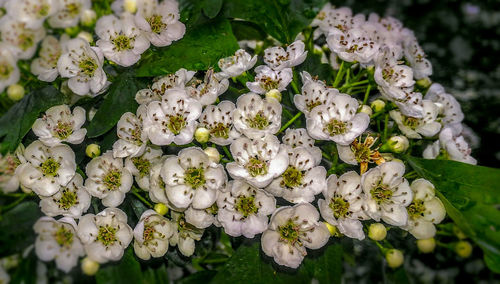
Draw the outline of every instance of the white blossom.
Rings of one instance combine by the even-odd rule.
[[[387,223],[394,226],[406,226],[408,221],[408,214],[405,208],[411,203],[413,195],[408,182],[403,176],[406,168],[402,162],[394,161],[390,161],[382,164],[376,167],[371,169],[362,175],[361,180],[361,184],[366,198],[365,203],[365,211],[370,217],[376,221],[382,220]]]
[[[262,138],[251,140],[245,137],[240,138],[234,141],[230,146],[230,150],[235,162],[226,163],[226,169],[233,179],[244,179],[250,184],[258,188],[262,188],[270,184],[273,179],[281,175],[288,168],[288,156],[287,149],[281,146],[277,137],[273,135],[268,135]]]
[[[78,259],[85,255],[82,243],[81,242],[77,235],[77,224],[72,218],[66,217],[56,220],[50,217],[45,216],[42,217],[35,223],[33,228],[37,236],[35,243],[35,251],[39,259],[43,261],[50,261],[55,260],[57,268],[67,273],[78,264]]]
[[[373,61],[379,50],[379,45],[375,40],[371,38],[369,33],[360,28],[355,28],[344,31],[333,27],[327,37],[327,44],[331,51],[336,53],[338,57],[347,62],[357,62],[366,64]]]
[[[9,50],[7,44],[0,42],[0,92],[3,92],[5,89],[7,87],[18,82],[20,78],[20,74],[16,59],[13,55]]]
[[[182,213],[172,211],[171,214],[173,222],[177,225],[177,230],[175,230],[170,240],[170,244],[178,247],[179,251],[185,256],[189,257],[194,253],[195,247],[195,241],[200,240],[202,236],[204,231],[195,227],[187,222],[186,221]]]
[[[302,147],[308,151],[311,154],[315,161],[315,165],[319,165],[322,159],[322,150],[318,147],[314,146],[314,140],[308,134],[306,128],[300,128],[296,129],[288,128],[285,132],[284,136],[282,138],[283,146],[287,147],[289,154],[295,147]]]
[[[144,188],[142,189],[149,192],[149,196],[152,201],[156,203],[162,203],[168,205],[169,209],[175,207],[170,202],[167,197],[166,192],[166,186],[161,176],[161,170],[163,166],[164,161],[168,158],[174,155],[169,155],[167,156],[162,156],[158,162],[151,165],[149,173],[149,188]]]
[[[268,215],[272,214],[276,209],[276,201],[273,196],[260,189],[254,187],[242,180],[235,180],[228,183],[228,185],[218,197],[217,202],[219,209],[217,217],[224,229],[225,233],[231,236],[236,237],[243,235],[247,238],[253,238],[256,234],[260,234],[268,228]]]
[[[192,79],[196,72],[194,71],[189,71],[183,68],[181,68],[173,74],[170,74],[159,78],[151,85],[151,90],[160,97],[163,96],[168,89],[179,88],[183,89],[186,85]]]
[[[413,70],[413,74],[415,79],[419,80],[427,77],[432,75],[433,71],[431,62],[427,59],[425,53],[419,44],[415,37],[411,40],[404,41],[404,52],[406,60],[408,61]]]
[[[286,68],[278,70],[274,70],[269,67],[265,65],[261,65],[255,68],[256,75],[254,82],[247,82],[246,85],[250,91],[259,94],[264,94],[270,91],[275,89],[279,91],[284,91],[293,79],[293,73],[291,68]]]
[[[32,127],[33,132],[36,134],[41,142],[48,146],[54,146],[61,145],[63,141],[72,144],[78,144],[82,143],[87,132],[86,128],[81,128],[84,123],[86,118],[85,111],[82,107],[75,107],[72,112],[68,105],[58,105],[48,109],[43,116],[35,121]]]
[[[134,230],[134,243],[133,245],[135,254],[140,258],[144,260],[148,260],[152,257],[162,257],[167,252],[169,245],[169,239],[173,234],[176,229],[176,224],[175,224],[166,218],[160,215],[153,210],[146,210],[141,216]]]
[[[340,94],[338,90],[334,88],[328,88],[325,83],[318,80],[313,80],[307,72],[302,72],[302,77],[303,85],[301,90],[301,94],[296,94],[293,98],[295,106],[302,112],[307,116],[309,116],[312,110],[317,107],[321,105],[328,105],[335,96]]]
[[[241,135],[235,128],[233,125],[233,114],[236,107],[233,102],[229,101],[221,101],[217,106],[213,105],[208,105],[201,114],[199,127],[204,127],[210,132],[209,141],[218,145],[222,145],[223,146],[231,144],[234,140],[240,137]]]
[[[162,161],[162,156],[163,152],[160,147],[152,146],[146,146],[145,150],[142,155],[137,156],[133,157],[131,156],[126,158],[125,162],[125,166],[135,178],[135,180],[140,188],[144,190],[149,191],[150,185],[150,173],[153,166],[154,165]]]
[[[268,66],[277,71],[296,66],[302,64],[306,58],[308,52],[304,51],[305,45],[303,41],[298,40],[287,46],[286,51],[280,46],[271,47],[264,50],[264,61]]]
[[[6,16],[0,19],[0,31],[2,42],[6,44],[2,48],[6,48],[18,59],[28,59],[32,58],[37,48],[37,44],[44,38],[46,33],[45,29],[41,26],[33,29],[29,28],[26,22],[17,21],[17,16],[13,16],[13,18]],[[34,2],[35,0],[28,0]],[[15,1],[17,6],[17,1]]]
[[[441,124],[436,121],[438,116],[439,108],[432,101],[426,100],[422,100],[423,108],[423,118],[417,118],[403,115],[400,111],[396,110],[390,111],[390,115],[392,119],[396,122],[399,128],[403,134],[409,138],[416,139],[420,139],[422,136],[427,137],[431,137],[435,135],[439,132],[441,128]]]
[[[75,154],[69,146],[65,145],[60,145],[53,147],[48,147],[38,140],[31,144],[25,149],[24,156],[27,162],[18,166],[16,173],[22,186],[32,190],[37,194],[43,196],[50,196],[57,192],[60,186],[66,186],[74,176],[76,171]]]
[[[139,29],[143,32],[149,41],[154,45],[160,47],[171,45],[173,41],[177,41],[183,37],[185,33],[185,25],[179,21],[180,16],[179,13],[178,2],[174,0],[165,0],[160,2],[156,0],[152,0],[148,1],[140,1],[137,12],[135,15],[135,23]]]
[[[251,139],[260,138],[270,134],[274,134],[278,132],[281,126],[281,120],[282,106],[277,100],[273,99],[262,98],[258,95],[253,93],[248,93],[237,98],[236,107],[233,113],[234,119],[233,123],[236,130]]]
[[[100,156],[93,159],[87,164],[86,169],[87,178],[84,185],[90,194],[102,200],[102,204],[107,207],[115,207],[119,205],[123,202],[126,193],[131,189],[133,182],[132,175],[128,169],[124,167],[123,159],[119,158],[113,158],[112,151],[108,151]]]
[[[205,209],[195,209],[192,205],[187,208],[184,212],[184,217],[187,223],[188,223],[199,229],[204,229],[210,227],[213,223],[220,228],[220,223],[217,221],[216,216],[218,212],[216,202],[212,206]],[[218,190],[216,194],[218,196],[220,192]]]
[[[436,231],[435,224],[439,224],[446,216],[446,212],[443,204],[435,195],[435,189],[432,183],[427,180],[421,178],[412,182],[411,187],[413,194],[413,201],[407,208],[409,217],[407,226],[402,229],[408,230],[416,239],[427,239],[435,237]]]
[[[7,15],[20,22],[25,23],[27,28],[36,29],[42,27],[43,23],[47,17],[51,16],[59,10],[59,0],[7,0],[5,4]]]
[[[117,124],[117,135],[119,139],[113,144],[113,154],[114,158],[135,157],[142,155],[145,151],[148,138],[147,133],[143,129],[143,122],[141,118],[147,116],[147,110],[146,106],[142,105],[137,109],[137,117],[134,113],[127,112],[123,114]]]
[[[364,198],[361,186],[361,178],[357,172],[349,171],[338,178],[334,175],[329,176],[327,182],[327,187],[323,191],[323,195],[325,199],[319,199],[318,206],[322,216],[329,224],[336,226],[341,233],[351,238],[355,238],[362,241],[365,237],[363,230],[363,226],[360,220],[366,220],[368,217],[363,210]]]
[[[458,102],[451,94],[447,94],[443,86],[437,83],[433,83],[425,95],[425,99],[431,100],[439,106],[439,113],[438,117],[441,122],[444,126],[462,122],[464,115]]]
[[[405,65],[399,64],[397,60],[392,56],[394,56],[388,48],[384,48],[380,54],[375,66],[374,78],[383,96],[390,100],[397,99],[403,99],[406,97],[405,93],[405,89],[413,87],[415,83],[411,67]]]
[[[229,82],[226,78],[221,78],[218,74],[214,73],[212,69],[211,69],[206,72],[204,80],[202,81],[197,80],[190,85],[186,89],[190,97],[194,98],[204,106],[212,104],[216,102],[217,98],[227,90],[229,86]]]
[[[90,208],[91,197],[89,193],[88,193],[83,185],[83,179],[80,174],[75,174],[72,180],[65,186],[61,186],[59,190],[54,195],[47,197],[40,196],[41,201],[40,202],[41,211],[45,214],[52,217],[60,215],[73,218],[78,218]]]
[[[19,179],[19,175],[15,172],[20,164],[26,161],[23,155],[24,150],[24,146],[22,144],[16,149],[15,153],[8,153],[5,155],[0,154],[0,192],[7,193],[14,192],[19,188],[20,184]]]
[[[318,249],[324,246],[328,241],[330,234],[325,224],[318,221],[320,216],[316,208],[312,205],[308,203],[301,203],[292,207],[288,206],[279,207],[273,214],[268,229],[263,234],[261,238],[261,243],[262,249],[266,255],[273,257],[277,264],[295,268],[299,267],[302,261],[307,254],[306,248],[313,249]]]
[[[52,28],[65,28],[72,27],[76,26],[84,15],[85,11],[90,9],[92,4],[90,0],[57,0],[59,3],[59,8],[56,13],[48,18],[48,22]]]
[[[356,113],[359,105],[356,99],[346,94],[338,94],[332,98],[329,104],[315,107],[310,114],[306,121],[308,133],[312,138],[320,140],[331,140],[341,145],[349,145],[352,141],[366,130],[369,124],[370,120],[369,116],[364,113]]]
[[[427,159],[434,159],[440,155],[445,159],[457,161],[474,165],[477,164],[477,160],[471,156],[471,149],[468,144],[465,140],[463,136],[455,129],[451,127],[446,127],[439,133],[439,140],[430,145],[425,149],[423,153],[423,157]]]
[[[310,202],[314,201],[315,196],[326,189],[326,169],[322,166],[318,166],[315,158],[307,148],[303,147],[297,147],[288,151],[289,163],[287,168],[282,175],[273,180],[265,189],[268,192],[272,193],[274,196],[281,197],[292,203]]]
[[[190,143],[193,139],[194,132],[197,125],[197,120],[201,114],[202,106],[197,100],[189,97],[184,89],[175,88],[173,89],[168,89],[163,96],[161,102],[157,101],[150,102],[147,106],[147,121],[142,122],[145,127],[149,138],[152,143],[159,146],[168,145],[173,142],[178,145],[184,145]]]
[[[80,38],[75,38],[66,43],[67,52],[61,55],[58,60],[57,67],[59,74],[64,78],[70,78],[68,81],[68,87],[75,93],[79,95],[85,95],[90,94],[94,96],[100,93],[105,87],[107,83],[107,78],[106,73],[102,70],[104,60],[103,55],[100,49],[96,47],[91,47],[88,42]]]
[[[96,43],[106,58],[122,66],[127,67],[136,63],[140,58],[142,53],[149,48],[149,41],[134,24],[134,21],[131,15],[124,14],[121,18],[111,15],[102,16],[96,23],[95,32],[99,38]]]
[[[348,7],[342,7],[336,8],[329,3],[327,3],[318,14],[311,24],[312,27],[318,26],[318,32],[326,35],[327,36],[334,27],[343,31],[358,27],[365,22],[365,16],[361,14],[352,15],[352,10]]]
[[[55,80],[59,74],[57,67],[58,60],[63,52],[63,45],[65,41],[69,40],[69,37],[61,36],[60,40],[50,35],[45,37],[41,44],[41,47],[39,51],[39,57],[34,59],[31,64],[31,72],[36,75],[39,80],[47,82],[51,82]]]
[[[84,246],[85,252],[90,259],[99,263],[105,263],[109,261],[116,261],[121,259],[125,250],[133,239],[133,232],[131,228],[127,223],[127,216],[121,209],[109,207],[95,215],[91,214],[84,215],[80,220],[78,226],[78,235]]]
[[[194,209],[205,209],[211,206],[216,200],[217,196],[217,192],[220,188],[224,187],[227,181],[227,177],[222,165],[213,163],[209,159],[208,155],[199,148],[191,147],[180,151],[178,156],[171,157],[166,159],[161,170],[161,176],[165,184],[166,195],[169,201],[177,208],[187,208],[191,203]]]
[[[236,77],[240,75],[246,71],[251,69],[256,64],[257,60],[257,56],[255,54],[253,57],[247,52],[243,49],[238,49],[233,56],[226,57],[219,60],[218,65],[225,77]]]

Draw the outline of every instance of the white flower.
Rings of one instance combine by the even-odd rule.
[[[403,115],[418,118],[422,118],[425,116],[422,95],[421,93],[415,92],[413,91],[413,87],[409,88],[404,88],[399,90],[404,97],[400,98],[388,98],[391,100],[397,105],[400,111]]]
[[[120,19],[113,15],[107,15],[100,18],[96,23],[95,32],[100,38],[96,43],[96,44],[102,51],[106,58],[122,66],[127,67],[132,65],[140,59],[142,53],[148,49],[150,44],[148,40],[135,25],[131,15],[124,14]]]
[[[7,87],[18,82],[20,78],[20,74],[16,59],[13,55],[9,50],[7,44],[0,42],[0,92],[3,92],[5,89]]]
[[[163,0],[159,4],[157,0],[153,0],[149,1],[141,1],[136,14],[135,15],[135,23],[140,30],[144,33],[147,38],[153,45],[161,47],[171,45],[173,41],[177,41],[183,37],[185,33],[185,25],[179,21],[180,16],[179,13],[178,2],[174,0]]]
[[[264,50],[264,61],[268,66],[277,71],[293,67],[299,65],[303,63],[307,56],[307,51],[304,51],[305,46],[304,42],[298,40],[287,46],[286,52],[282,47],[278,46],[268,48]]]
[[[183,68],[181,68],[173,74],[170,74],[159,78],[152,84],[151,89],[154,93],[160,97],[163,96],[168,89],[178,88],[183,89],[186,85],[193,77],[196,72],[194,71],[189,71]]]
[[[476,165],[478,161],[471,156],[471,149],[468,144],[458,130],[462,129],[455,129],[451,127],[446,127],[439,133],[439,140],[434,143],[430,145],[425,149],[423,153],[423,157],[427,159],[435,159],[438,155],[442,155],[444,159],[452,160],[470,164]]]
[[[211,69],[206,72],[205,76],[204,81],[194,81],[198,84],[193,83],[192,85],[187,87],[186,89],[190,97],[194,98],[202,104],[203,106],[212,104],[216,102],[217,98],[227,90],[229,86],[229,81],[224,78],[219,78],[220,76],[214,73],[212,69]]]
[[[413,70],[413,74],[415,79],[419,80],[425,78],[429,76],[433,73],[432,65],[429,60],[425,58],[425,53],[418,43],[415,37],[413,40],[407,41],[404,42],[404,51],[405,57],[408,61]]]
[[[223,146],[231,144],[234,140],[240,137],[241,135],[233,126],[233,113],[236,107],[231,101],[221,101],[217,106],[213,105],[208,105],[201,114],[199,127],[207,128],[210,134],[209,141],[218,145],[222,145]]]
[[[19,165],[16,171],[16,175],[18,175],[21,185],[32,190],[37,194],[43,196],[50,196],[57,192],[60,186],[66,186],[74,176],[76,171],[75,154],[69,146],[65,145],[60,145],[53,147],[48,147],[38,140],[31,144],[25,149],[24,156],[27,162]]]
[[[90,194],[86,190],[83,185],[83,179],[79,174],[75,174],[72,180],[65,186],[61,186],[59,190],[54,195],[47,197],[41,197],[40,206],[43,213],[52,217],[60,215],[73,218],[78,218],[87,211],[90,206],[91,198]]]
[[[85,95],[90,92],[93,96],[97,94],[106,86],[107,81],[107,77],[102,68],[104,60],[103,55],[100,49],[96,47],[90,47],[88,42],[80,38],[76,38],[67,42],[66,47],[68,51],[60,56],[57,64],[57,68],[62,78],[70,78],[68,81],[68,87],[75,93],[79,95]]]
[[[137,110],[137,116],[129,112],[123,114],[117,124],[117,135],[119,139],[113,144],[113,156],[118,158],[131,157],[136,157],[142,155],[146,148],[148,135],[143,129],[143,122],[141,118],[147,116],[147,110],[146,106],[142,105]]]
[[[202,105],[196,100],[189,97],[184,89],[175,88],[166,90],[161,102],[156,101],[150,102],[147,106],[147,121],[143,122],[144,128],[149,127],[144,131],[148,131],[148,137],[153,144],[162,146],[167,145],[173,142],[178,145],[184,145],[190,143],[193,139],[194,132],[197,125],[196,119],[201,115]]]
[[[42,217],[35,223],[33,228],[37,236],[35,243],[35,251],[39,259],[46,261],[50,261],[55,260],[57,268],[67,273],[75,266],[77,265],[79,257],[81,257],[85,255],[82,243],[77,235],[77,224],[72,218],[64,217],[58,220],[45,216]]]
[[[5,8],[8,16],[21,22],[26,23],[26,27],[30,28],[35,29],[42,27],[44,20],[55,13],[59,10],[59,5],[58,0],[7,0],[5,4]]]
[[[125,250],[130,243],[133,237],[133,232],[131,228],[127,223],[127,215],[121,210],[117,208],[107,208],[95,215],[91,214],[84,215],[80,220],[78,226],[78,235],[84,246],[85,251],[88,257],[93,260],[100,263],[105,263],[109,261],[116,261],[121,259]]]
[[[355,98],[345,94],[338,94],[332,98],[329,104],[315,107],[310,114],[306,121],[308,133],[312,138],[320,140],[331,140],[341,145],[349,145],[352,141],[366,130],[369,124],[370,120],[369,116],[364,113],[356,113],[359,104]]]
[[[112,151],[108,151],[101,156],[100,156],[93,159],[87,164],[86,169],[87,178],[84,185],[90,194],[102,200],[102,204],[107,207],[115,207],[119,205],[123,202],[126,193],[131,189],[133,182],[132,175],[128,169],[124,167],[122,158],[113,158]]]
[[[279,70],[274,70],[269,67],[265,65],[261,65],[255,68],[256,75],[255,78],[255,82],[247,82],[246,85],[250,91],[260,94],[264,94],[270,91],[275,89],[279,91],[284,91],[293,79],[293,73],[291,68],[286,68]]]
[[[254,238],[256,234],[260,234],[268,228],[268,215],[272,214],[276,209],[276,202],[275,198],[264,191],[256,188],[241,180],[235,180],[228,183],[228,185],[218,197],[217,202],[219,209],[217,217],[224,229],[225,233],[231,236],[236,237],[243,235],[247,238]]]
[[[274,134],[278,132],[281,126],[281,120],[282,106],[276,99],[262,99],[259,95],[252,93],[248,93],[237,98],[236,108],[233,113],[234,119],[234,127],[240,132],[251,139],[260,138],[268,134]]]
[[[44,28],[40,27],[32,29],[27,27],[27,23],[18,21],[16,15],[11,18],[7,16],[0,19],[0,33],[3,41],[6,45],[1,48],[6,48],[18,59],[31,59],[36,51],[38,42],[39,42],[44,38],[46,33]]]
[[[425,95],[425,99],[431,100],[439,106],[439,117],[444,127],[451,124],[460,123],[464,119],[464,115],[458,102],[451,94],[446,93],[445,89],[439,83],[433,83]]]
[[[218,65],[225,77],[236,77],[240,75],[246,71],[251,69],[256,64],[257,60],[257,56],[255,54],[253,57],[243,49],[240,49],[235,52],[235,55],[229,57],[223,58],[219,60]]]
[[[173,234],[176,229],[176,225],[164,217],[158,214],[153,210],[147,210],[142,215],[134,230],[134,245],[133,245],[135,254],[140,258],[144,260],[148,260],[152,257],[162,257],[167,252],[169,244],[169,239]]]
[[[84,12],[90,9],[92,4],[90,0],[58,0],[59,4],[59,8],[55,14],[48,18],[48,22],[52,28],[64,28],[73,27],[77,25],[80,20],[84,15]]]
[[[368,163],[374,163],[380,164],[386,161],[378,151],[378,147],[373,147],[377,141],[378,137],[374,137],[368,134],[365,137],[363,142],[362,136],[356,139],[349,145],[337,145],[337,149],[339,157],[342,161],[348,164],[353,165],[360,165],[360,171],[362,175],[368,168]]]
[[[266,255],[273,257],[276,264],[287,266],[293,268],[298,268],[307,253],[306,248],[313,249],[318,249],[324,246],[328,241],[330,234],[325,224],[318,221],[320,216],[316,208],[312,205],[308,203],[301,203],[292,207],[288,206],[279,207],[273,214],[268,229],[263,234],[261,240],[262,249]]]
[[[273,135],[268,135],[263,138],[251,140],[247,138],[243,137],[236,140],[231,144],[230,149],[232,155],[235,161],[230,163],[226,164],[226,169],[233,179],[244,179],[250,184],[258,188],[262,188],[271,183],[273,179],[281,175],[288,168],[288,156],[286,147],[281,147],[278,138]]]
[[[72,144],[80,144],[84,140],[87,130],[81,127],[85,122],[86,117],[85,114],[85,110],[81,107],[75,107],[72,112],[68,105],[58,105],[48,109],[43,116],[35,121],[32,127],[33,132],[38,136],[39,140],[48,146],[54,146],[61,145],[63,141]]]
[[[322,159],[322,153],[319,147],[314,146],[314,140],[308,134],[306,129],[302,128],[296,129],[288,128],[285,132],[284,136],[282,138],[283,145],[288,148],[288,152],[291,152],[294,148],[298,147],[302,147],[308,151],[311,154],[315,161],[314,165],[319,165]]]
[[[404,65],[398,63],[391,52],[388,48],[384,48],[379,57],[375,66],[374,78],[382,95],[391,100],[396,99],[403,99],[406,97],[404,89],[413,87],[415,83],[411,67]]]
[[[348,7],[340,7],[336,9],[331,3],[327,3],[318,14],[311,24],[312,27],[318,26],[318,31],[327,36],[334,27],[343,31],[358,27],[365,22],[365,16],[361,14],[352,15],[352,10]]]
[[[149,191],[150,187],[150,173],[152,166],[162,161],[162,156],[163,152],[160,147],[151,146],[147,146],[144,151],[142,155],[133,157],[127,157],[125,161],[125,166],[131,173],[135,178],[135,180],[140,188],[144,190]]]
[[[337,89],[331,88],[326,87],[325,83],[318,80],[313,80],[307,72],[302,72],[302,77],[303,85],[301,90],[301,94],[296,94],[293,98],[295,106],[302,112],[307,116],[309,116],[312,110],[317,107],[321,105],[325,105],[329,104],[333,97],[340,94]]]
[[[170,244],[178,247],[180,252],[185,256],[189,257],[194,253],[195,247],[195,241],[200,240],[202,236],[204,231],[195,227],[187,222],[186,221],[182,213],[171,211],[172,220],[177,226],[177,230],[175,230],[170,240]]]
[[[326,189],[326,169],[322,166],[317,166],[317,163],[314,157],[308,149],[304,147],[297,147],[288,151],[289,163],[287,168],[282,175],[273,180],[265,189],[267,191],[278,197],[282,197],[286,200],[292,203],[310,202],[314,201],[314,196]]]
[[[213,223],[220,228],[220,223],[216,220],[217,208],[216,202],[212,206],[205,209],[196,209],[192,207],[192,205],[188,207],[188,209],[184,211],[184,215],[186,222],[194,226],[199,229],[204,229],[210,227]],[[219,195],[219,191],[217,191],[217,196]]]
[[[338,57],[347,62],[357,62],[367,64],[373,61],[379,50],[379,45],[375,40],[371,38],[369,33],[360,28],[355,28],[344,31],[333,27],[327,37],[327,44],[331,51],[336,53]]]
[[[363,226],[360,220],[366,220],[368,217],[363,210],[364,198],[362,194],[361,181],[361,177],[355,171],[350,171],[337,178],[336,174],[328,177],[327,186],[323,192],[324,199],[318,200],[318,207],[323,218],[332,225],[336,226],[341,233],[351,238],[355,238],[362,241],[365,237],[363,230]]]
[[[434,237],[436,233],[436,229],[434,224],[438,224],[443,220],[446,215],[446,212],[443,204],[435,195],[435,189],[432,183],[424,179],[420,178],[412,182],[411,187],[414,195],[412,203],[407,208],[409,217],[407,226],[402,228],[407,230],[417,239],[428,239]]]
[[[199,148],[194,147],[190,147],[179,152],[178,156],[171,157],[166,159],[161,170],[161,176],[165,184],[167,198],[176,208],[187,208],[191,203],[194,209],[205,209],[211,206],[216,201],[217,195],[217,190],[225,186],[227,179],[226,174],[222,165],[210,162],[208,155]]]
[[[49,35],[42,41],[41,46],[39,53],[39,57],[34,59],[31,64],[31,72],[36,75],[39,80],[47,82],[51,82],[55,80],[59,74],[57,67],[57,62],[63,51],[62,43],[63,43],[65,37],[61,35],[61,42],[53,36]]]
[[[13,192],[18,189],[20,184],[19,179],[19,175],[15,172],[20,164],[26,161],[23,155],[24,150],[24,146],[20,145],[14,154],[8,153],[4,156],[0,153],[0,192],[7,193]]]
[[[403,162],[391,161],[371,169],[362,175],[361,184],[366,198],[365,205],[365,212],[373,219],[378,222],[380,219],[389,224],[395,226],[403,226],[407,225],[408,218],[408,214],[405,208],[411,203],[413,195],[407,180],[403,177],[405,170]]]
[[[441,124],[436,121],[438,115],[439,109],[432,101],[426,100],[422,100],[423,108],[423,118],[417,118],[403,115],[400,111],[396,110],[390,111],[390,115],[393,120],[397,123],[399,128],[403,134],[409,138],[416,139],[420,139],[422,136],[427,137],[431,137],[437,134],[441,128]]]
[[[149,192],[149,196],[152,201],[156,203],[162,203],[168,205],[169,208],[175,207],[170,202],[167,197],[166,192],[166,188],[165,183],[161,177],[161,171],[164,161],[168,158],[174,155],[170,155],[168,156],[162,156],[158,162],[151,165],[149,175],[149,188],[144,188],[142,189]]]

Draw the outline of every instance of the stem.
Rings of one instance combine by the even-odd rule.
[[[286,129],[296,120],[302,115],[302,112],[300,112],[298,113],[282,127],[281,128],[276,134],[277,135],[279,134]]]
[[[345,84],[339,88],[342,89],[349,88],[365,84],[369,83],[369,80],[362,80],[364,81],[360,81],[350,84]]]
[[[335,78],[333,85],[334,88],[336,88],[340,82],[343,76],[344,70],[344,61],[342,61],[338,72]]]
[[[387,138],[388,122],[389,114],[387,114],[385,115],[384,126],[384,133],[383,139],[385,142]]]
[[[368,85],[367,90],[366,90],[363,102],[364,105],[366,105],[370,91],[371,91],[371,85]]]
[[[153,208],[154,206],[152,204],[139,194],[138,190],[134,187],[132,190],[132,193],[142,202],[150,208]]]
[[[6,207],[1,208],[2,213],[3,212],[7,211],[16,206],[20,203],[26,198],[27,194],[25,194],[21,196],[16,200],[12,203],[8,205],[4,206]]]
[[[228,157],[230,161],[234,161],[234,160],[230,152],[227,147],[228,146],[223,146],[223,149],[227,157],[227,159]]]

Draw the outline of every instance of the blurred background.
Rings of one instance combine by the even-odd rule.
[[[464,123],[472,129],[480,139],[473,149],[473,156],[477,158],[481,166],[500,167],[500,34],[500,1],[496,0],[470,1],[436,0],[393,0],[385,1],[377,0],[365,1],[347,0],[345,1],[331,1],[337,6],[350,6],[354,13],[362,13],[367,14],[374,12],[386,16],[392,16],[402,21],[404,25],[413,30],[433,66],[432,80],[441,84],[460,101],[465,117]]]

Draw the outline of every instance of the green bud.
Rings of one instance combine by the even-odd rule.
[[[93,26],[95,24],[97,17],[96,13],[95,11],[91,9],[86,9],[88,10],[83,11],[81,18],[81,22],[83,26],[89,27]]]
[[[275,99],[279,102],[281,102],[282,98],[281,91],[280,93],[277,89],[273,89],[269,91],[268,91],[265,96],[266,96],[266,99],[270,99],[271,98]]]
[[[377,241],[381,241],[385,239],[387,235],[387,230],[385,226],[383,224],[379,223],[374,223],[369,226],[369,228],[368,237],[373,240]]]
[[[408,148],[409,146],[409,142],[407,138],[404,136],[400,135],[398,136],[394,136],[389,139],[386,143],[381,146],[380,150],[384,152],[389,151],[395,153],[401,153],[405,152]]]
[[[154,210],[159,214],[163,216],[163,215],[167,214],[167,213],[169,209],[165,204],[162,203],[158,203],[154,205]]]
[[[198,141],[200,143],[206,143],[209,141],[210,135],[210,131],[207,129],[203,127],[198,127],[200,128],[197,128],[194,135],[197,142]]]
[[[9,98],[10,99],[14,101],[18,101],[20,100],[24,97],[25,91],[25,90],[23,86],[18,84],[11,84],[7,89],[7,95]]]
[[[425,253],[429,253],[433,252],[436,246],[436,242],[434,238],[430,238],[428,239],[423,239],[417,240],[417,246],[420,252]]]
[[[462,258],[469,258],[472,253],[473,249],[471,244],[467,241],[459,241],[459,242],[455,244],[455,252]]]
[[[365,113],[369,116],[371,116],[373,113],[372,109],[367,105],[362,105],[359,110],[359,112],[364,113]]]
[[[403,252],[397,249],[391,249],[389,250],[388,250],[385,256],[388,266],[394,269],[399,267],[403,264],[404,260],[404,257]]]
[[[380,112],[384,110],[386,104],[383,100],[379,99],[377,99],[373,101],[370,106],[375,113]]]
[[[86,147],[86,155],[91,158],[94,158],[100,155],[101,154],[100,147],[99,145],[95,144],[91,144]]]
[[[416,81],[416,85],[421,88],[423,89],[427,89],[432,83],[432,81],[427,77],[421,79]]]
[[[92,276],[96,274],[99,269],[100,264],[97,262],[92,260],[87,257],[83,259],[81,263],[81,268],[84,274],[90,276]]]

